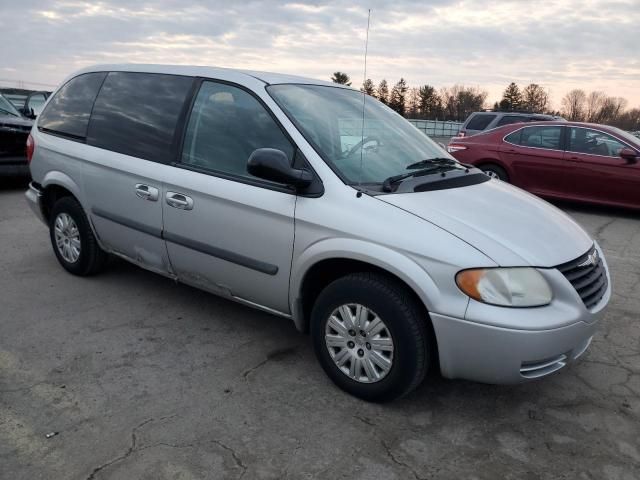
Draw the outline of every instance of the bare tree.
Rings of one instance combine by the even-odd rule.
[[[539,84],[531,83],[522,91],[522,105],[525,110],[537,113],[543,113],[547,111],[549,96],[548,92],[543,89]]]
[[[440,92],[440,97],[442,101],[445,120],[463,121],[471,113],[482,109],[486,100],[488,93],[476,87],[466,87],[462,85],[455,85],[448,88],[442,88]]]
[[[562,113],[565,118],[572,121],[581,121],[585,118],[586,102],[587,97],[584,91],[580,89],[574,89],[567,93],[561,100],[562,108]]]
[[[618,119],[616,123],[618,127],[628,131],[640,131],[640,108],[633,108],[621,114]]]
[[[406,106],[406,113],[409,118],[421,118],[420,105],[420,101],[419,88],[413,87],[408,90]]]

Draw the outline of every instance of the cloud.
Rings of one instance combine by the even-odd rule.
[[[73,0],[8,2],[0,7],[0,41],[3,45],[1,77],[55,84],[74,70],[90,64],[128,62],[200,64],[277,71],[326,79],[336,70],[349,72],[355,84],[361,82],[367,9],[372,9],[368,67],[368,75],[377,82],[385,78],[392,84],[402,76],[412,85],[429,83],[438,87],[458,83],[486,88],[494,101],[509,82],[537,82],[550,90],[559,107],[559,97],[572,88],[604,90],[610,95],[627,97],[632,105],[640,105],[640,63],[635,40],[640,19],[637,1],[571,0],[560,2],[532,2],[520,0],[485,1],[477,0],[392,1],[327,0],[322,2],[230,1],[163,0],[131,2],[127,0],[83,1]]]

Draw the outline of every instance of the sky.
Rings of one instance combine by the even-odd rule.
[[[367,74],[376,84],[384,77],[392,86],[401,76],[412,86],[428,84],[438,87],[462,84],[488,90],[490,103],[499,99],[507,84],[514,81],[523,86],[535,82],[549,90],[555,108],[560,109],[560,99],[569,89],[601,90],[612,96],[627,98],[630,107],[640,107],[640,0],[560,0],[556,1],[512,0],[491,1],[411,0],[340,0],[320,2],[253,1],[135,0],[78,1],[74,0],[0,0],[0,85],[8,85],[11,80],[22,80],[26,88],[36,88],[39,84],[54,86],[74,70],[96,63],[153,63],[207,65],[288,73],[328,80],[334,71],[347,72],[357,87],[362,83],[367,13],[371,9]]]

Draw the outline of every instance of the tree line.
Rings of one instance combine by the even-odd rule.
[[[631,131],[640,130],[640,108],[626,109],[628,102],[624,98],[607,96],[604,92],[596,91],[588,93],[579,89],[568,92],[561,100],[562,109],[558,111],[552,109],[549,92],[538,84],[532,83],[522,88],[512,81],[505,89],[501,100],[494,103],[492,109],[496,111],[516,111],[560,115],[568,120],[607,124]],[[360,90],[380,101],[407,118],[462,121],[472,112],[487,109],[488,92],[477,87],[458,85],[437,89],[429,84],[418,87],[409,87],[405,79],[401,78],[391,89],[386,79],[382,79],[377,85],[370,79],[365,80]],[[335,72],[330,79],[335,83],[351,85],[350,76],[343,72]]]

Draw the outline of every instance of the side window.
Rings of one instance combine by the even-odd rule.
[[[112,72],[108,75],[96,100],[88,130],[87,141],[90,145],[120,153],[162,163],[166,163],[176,158],[172,148],[175,129],[188,93],[194,78],[174,75],[122,72]]]
[[[38,119],[38,128],[74,138],[83,139],[87,136],[87,129],[93,105],[105,77],[107,73],[101,72],[84,74],[71,79],[56,93]]]
[[[506,125],[520,122],[524,122],[526,119],[526,117],[514,115],[505,115],[497,122],[496,127],[502,126]]]
[[[269,113],[256,98],[244,90],[230,85],[209,81],[204,81],[198,93],[188,123],[182,153],[182,163],[217,172],[253,178],[246,170],[247,161],[254,150],[261,148],[275,148],[283,151],[292,162],[294,154],[294,148]]]
[[[614,157],[618,157],[621,149],[627,147],[615,138],[609,135],[599,131],[582,128],[570,128],[569,145],[568,150],[573,152]]]
[[[476,114],[469,120],[467,124],[464,128],[468,130],[485,130],[488,126],[497,116],[493,114]]]
[[[522,129],[519,129],[506,136],[504,139],[507,142],[512,144],[519,145],[520,144]]]
[[[561,150],[561,126],[533,126],[524,128],[521,131],[520,146],[550,149]]]

